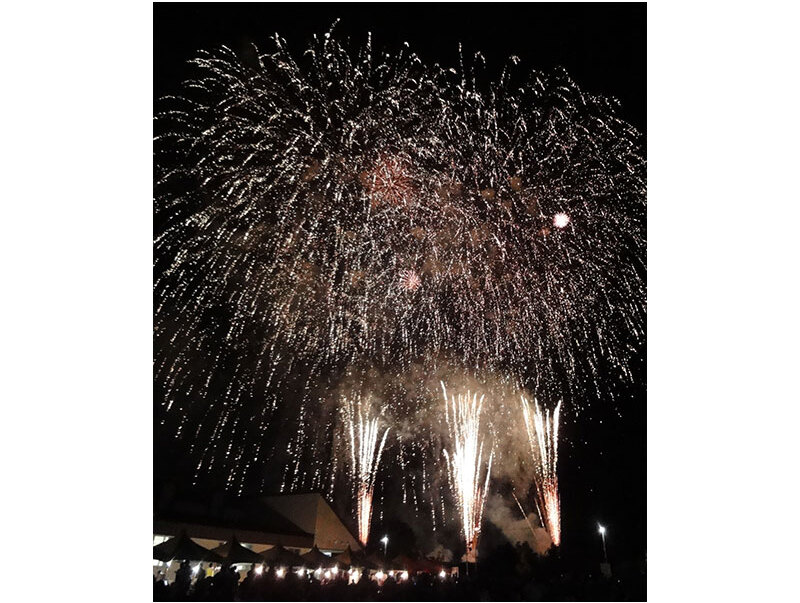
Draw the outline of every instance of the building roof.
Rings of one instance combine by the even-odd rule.
[[[260,499],[244,499],[220,494],[205,496],[196,494],[163,500],[156,510],[154,520],[154,533],[173,535],[185,530],[191,537],[227,541],[234,535],[242,542],[254,544],[279,544],[302,548],[311,547],[314,539],[313,534],[305,531]]]
[[[264,502],[305,531],[314,535],[314,543],[320,550],[337,551],[345,550],[347,546],[354,550],[361,550],[362,546],[335,512],[324,497],[318,493],[306,493],[304,494],[289,494],[261,497]]]
[[[261,500],[255,499],[242,499],[230,497],[216,497],[208,501],[186,500],[175,500],[167,508],[157,512],[157,519],[167,521],[179,521],[189,523],[213,525],[217,527],[298,536],[306,536],[310,533],[305,531]]]
[[[243,543],[280,545],[292,547],[310,548],[314,545],[323,550],[333,551],[344,550],[348,545],[354,550],[360,550],[361,546],[324,498],[318,493],[278,495],[247,499],[220,494],[203,496],[196,494],[190,496],[162,498],[155,511],[154,524],[154,534],[175,535],[184,529],[190,537],[228,541],[234,535]]]

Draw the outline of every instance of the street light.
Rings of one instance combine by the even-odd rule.
[[[388,540],[388,535],[385,535],[381,540],[381,541],[384,545],[385,551],[385,558],[387,558]]]
[[[603,525],[598,524],[599,533],[601,534],[603,546],[604,554],[604,558],[606,565],[608,562],[606,547],[605,536],[606,529]]]

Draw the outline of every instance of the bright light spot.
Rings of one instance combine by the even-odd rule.
[[[392,577],[394,576],[394,571],[389,571],[389,576]]]
[[[565,213],[561,212],[554,215],[553,220],[553,225],[558,228],[564,228],[568,225],[570,221],[570,217]]]
[[[283,577],[285,573],[285,569],[283,567],[276,569],[276,574],[278,578],[282,578]]]
[[[385,575],[383,571],[379,570],[375,575],[376,579],[381,580],[385,579]]]
[[[200,567],[199,563],[198,565],[194,566],[192,570],[193,575],[194,574],[197,574],[200,568]]]
[[[298,569],[296,573],[297,573],[298,577],[303,577],[305,572],[305,568],[302,568]]]
[[[598,524],[599,529],[599,533],[601,534],[605,534],[606,528],[603,526]]]
[[[446,576],[446,572],[443,570],[441,570],[439,574],[439,575],[441,578],[445,578]]]
[[[331,572],[329,571],[325,571],[324,576],[326,579],[330,579],[331,576]]]
[[[388,536],[385,535],[381,540],[381,541],[385,546],[388,542]]]
[[[403,580],[407,580],[409,576],[408,572],[407,571],[403,571],[400,577]]]
[[[318,576],[322,573],[322,568],[317,568],[314,573]]]
[[[338,568],[337,566],[333,566],[335,567],[331,568],[331,572],[335,575],[339,574],[338,573]]]
[[[256,574],[262,574],[263,570],[263,567],[260,565],[258,565],[255,569]]]

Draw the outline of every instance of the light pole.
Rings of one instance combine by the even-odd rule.
[[[388,535],[385,535],[381,540],[381,541],[384,545],[384,547],[385,559],[388,560],[387,552],[388,546]]]
[[[605,537],[606,528],[598,523],[599,532],[601,535],[603,547],[604,554],[604,558],[606,565],[608,562],[606,546]]]

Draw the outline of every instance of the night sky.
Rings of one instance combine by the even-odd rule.
[[[199,49],[208,49],[223,44],[242,52],[251,42],[264,49],[274,31],[284,37],[295,54],[303,49],[313,33],[323,33],[339,17],[338,34],[360,44],[371,30],[375,49],[397,50],[404,41],[427,63],[457,64],[459,41],[467,55],[478,49],[486,56],[490,73],[499,73],[508,55],[520,56],[523,66],[545,71],[562,65],[584,90],[617,98],[621,104],[619,115],[646,134],[646,52],[645,41],[646,9],[645,4],[547,5],[525,4],[400,5],[268,4],[227,6],[192,4],[155,4],[154,9],[154,61],[156,98],[179,91],[179,83],[191,73],[186,64]],[[599,563],[602,553],[596,523],[606,524],[609,558],[640,561],[646,553],[646,434],[645,360],[642,346],[639,361],[633,368],[636,384],[624,386],[615,381],[607,385],[617,394],[589,402],[589,410],[564,424],[559,471],[562,504],[563,556]],[[156,431],[155,479],[179,482],[188,479],[189,465]]]

